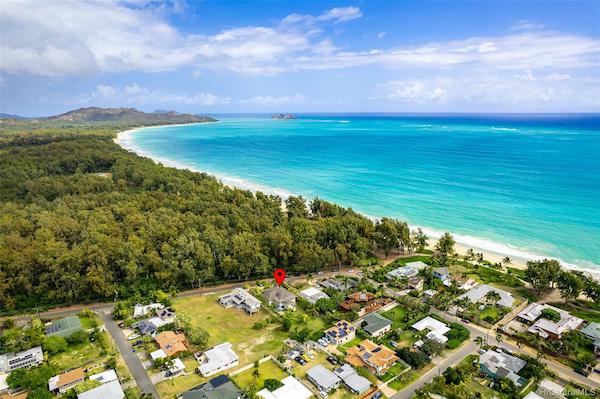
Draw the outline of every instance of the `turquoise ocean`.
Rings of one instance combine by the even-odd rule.
[[[226,184],[280,195],[299,194],[310,199],[317,196],[352,208],[371,217],[396,217],[422,228],[433,237],[444,231],[451,231],[459,243],[514,258],[531,259],[542,256],[556,257],[567,265],[600,271],[600,115],[554,114],[524,115],[425,115],[358,114],[341,115],[299,115],[297,120],[273,120],[267,115],[217,115],[219,122],[193,125],[150,128],[120,135],[118,142],[124,147],[168,165],[212,173]]]

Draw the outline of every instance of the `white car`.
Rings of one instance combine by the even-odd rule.
[[[131,341],[134,340],[140,337],[140,334],[135,333],[131,335],[127,339]]]
[[[319,394],[322,398],[328,398],[328,394],[325,392],[324,391],[320,391]]]

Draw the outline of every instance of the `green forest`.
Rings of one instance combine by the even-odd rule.
[[[286,267],[289,273],[312,272],[365,259],[380,248],[385,254],[427,242],[422,235],[411,236],[406,223],[388,219],[376,223],[353,211],[316,199],[307,204],[301,197],[289,197],[282,208],[280,198],[228,187],[206,174],[168,168],[124,150],[112,141],[116,134],[126,126],[93,124],[45,128],[12,122],[10,126],[3,125],[0,141],[0,309],[7,311],[103,299],[124,298],[158,289],[172,291],[192,288],[225,280],[240,280],[269,275],[274,267]]]

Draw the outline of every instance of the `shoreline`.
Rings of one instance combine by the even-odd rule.
[[[224,175],[207,170],[203,170],[193,166],[166,158],[160,157],[135,147],[131,139],[132,135],[143,129],[193,125],[201,124],[210,122],[201,122],[199,123],[166,125],[154,126],[143,126],[119,132],[113,141],[124,149],[132,152],[139,156],[150,158],[156,163],[169,167],[188,170],[199,173],[205,173],[213,176],[223,184],[231,187],[248,190],[254,193],[260,191],[266,194],[278,195],[284,199],[294,194],[282,188],[266,186],[236,177]],[[558,260],[564,268],[580,270],[599,278],[600,272],[592,269],[572,264],[551,256],[537,255],[509,245],[491,241],[486,239],[467,235],[463,235],[450,232],[456,241],[455,248],[457,253],[463,255],[469,248],[478,253],[482,253],[485,259],[493,263],[500,262],[507,256],[511,259],[511,267],[525,270],[527,261],[534,260],[540,260],[545,258]],[[433,247],[434,243],[444,232],[425,227],[408,224],[411,230],[420,227],[430,240],[430,247]],[[380,218],[356,211],[371,219],[375,220]]]

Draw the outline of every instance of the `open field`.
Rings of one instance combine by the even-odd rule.
[[[245,371],[233,377],[232,378],[239,387],[244,390],[248,389],[252,385],[254,385],[257,391],[262,389],[264,386],[264,381],[267,379],[275,379],[280,380],[286,377],[287,375],[274,361],[267,361],[260,364],[258,368],[259,374],[255,379],[254,372],[254,368]]]

